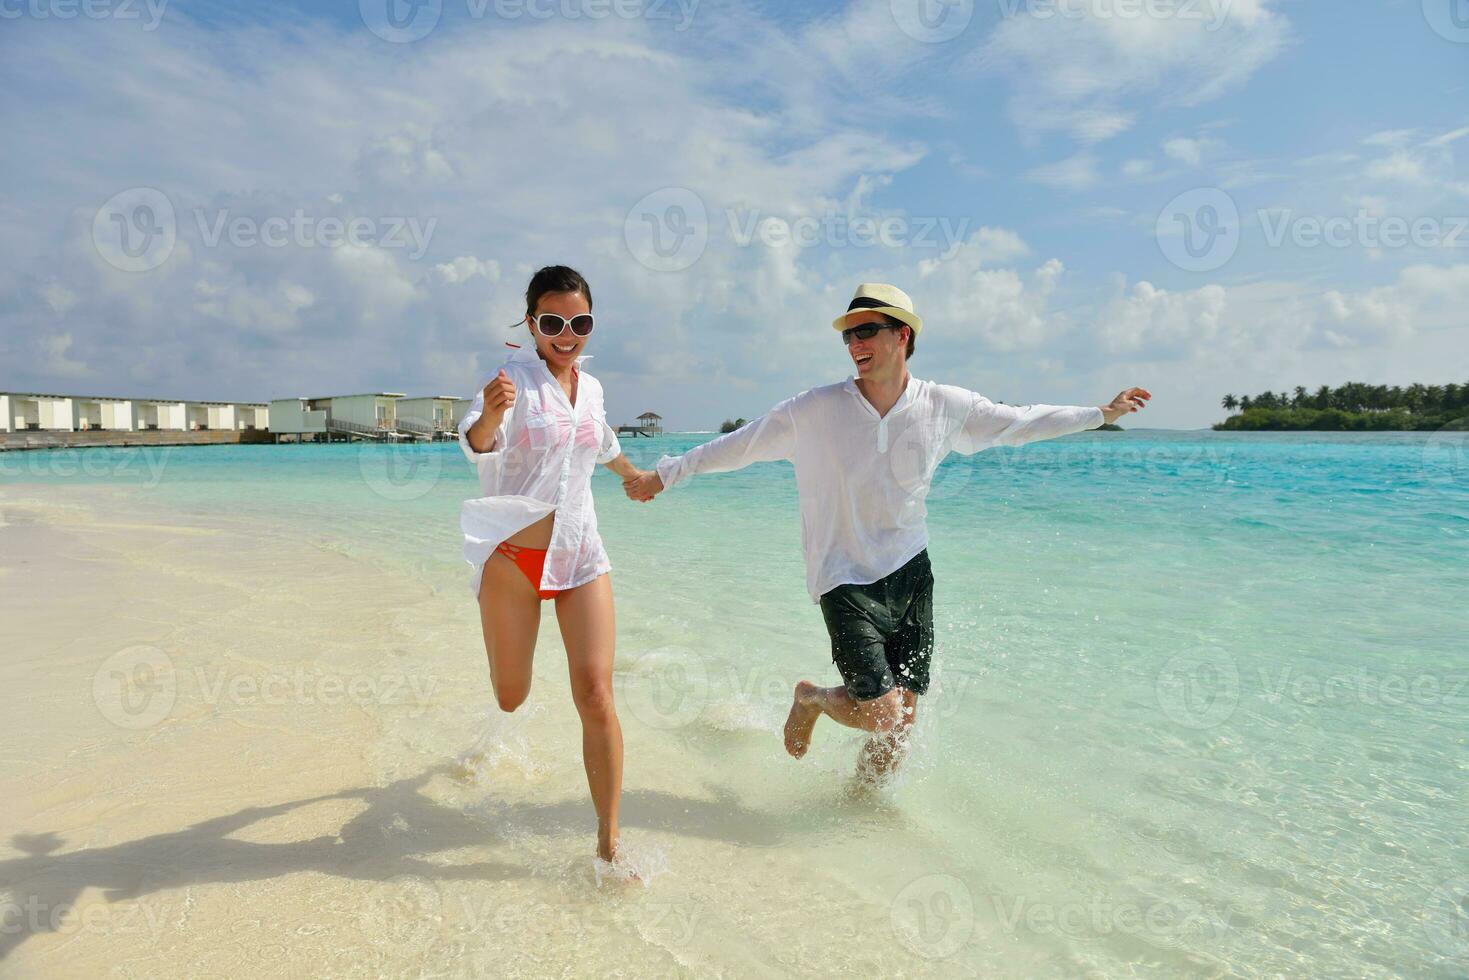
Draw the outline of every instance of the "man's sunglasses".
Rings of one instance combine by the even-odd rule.
[[[574,316],[569,320],[557,314],[551,313],[542,313],[533,318],[536,329],[541,335],[550,338],[559,336],[569,327],[572,334],[579,337],[587,337],[594,329],[594,319],[592,314],[582,314]]]
[[[844,329],[841,335],[845,345],[850,346],[854,339],[870,340],[880,331],[886,329],[899,329],[899,325],[887,324],[866,324]]]

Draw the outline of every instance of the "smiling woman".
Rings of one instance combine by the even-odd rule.
[[[623,758],[622,736],[611,689],[615,638],[609,561],[598,533],[590,483],[596,464],[604,464],[627,481],[643,475],[624,458],[616,435],[607,422],[600,383],[580,369],[594,325],[591,290],[582,274],[564,265],[538,270],[527,287],[525,321],[533,347],[518,349],[476,397],[459,430],[463,452],[477,468],[482,496],[465,502],[461,515],[465,557],[474,571],[470,586],[478,600],[492,687],[501,710],[513,713],[529,696],[542,601],[553,599],[567,651],[572,693],[583,727],[583,755],[598,822],[597,856],[605,862],[616,858]]]

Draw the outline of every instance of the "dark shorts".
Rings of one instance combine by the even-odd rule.
[[[842,676],[850,697],[859,702],[877,698],[899,686],[920,696],[927,692],[934,637],[932,614],[933,577],[926,549],[890,575],[867,585],[842,585],[821,596],[820,605],[832,643],[833,660]]]

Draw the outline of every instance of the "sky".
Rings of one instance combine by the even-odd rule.
[[[514,340],[530,273],[544,264],[572,264],[589,278],[599,324],[588,349],[614,424],[654,410],[671,430],[706,430],[852,372],[832,323],[861,281],[891,282],[908,291],[925,322],[910,371],[1012,404],[1104,404],[1128,385],[1148,387],[1154,402],[1128,425],[1195,429],[1223,419],[1222,396],[1357,381],[1388,385],[1469,380],[1469,0],[861,0],[805,3],[708,0],[407,0],[226,4],[205,0],[0,0],[0,117],[6,132],[0,208],[0,390],[253,401],[365,391],[469,395],[494,374]]]

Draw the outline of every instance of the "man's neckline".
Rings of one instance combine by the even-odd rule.
[[[883,419],[902,408],[906,408],[910,393],[916,379],[908,372],[904,387],[886,413],[879,413],[877,408],[863,391],[855,375],[848,377],[847,386],[871,413],[879,418]]]

